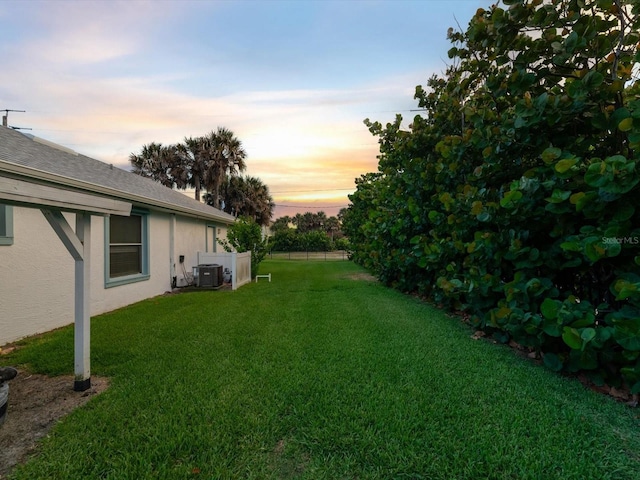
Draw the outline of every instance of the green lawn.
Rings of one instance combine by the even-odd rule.
[[[416,299],[355,276],[363,271],[349,262],[296,262],[269,259],[261,265],[261,273],[272,273],[273,282],[252,283],[235,292],[207,291],[160,297],[92,319],[92,372],[111,377],[112,387],[61,422],[44,442],[39,456],[13,473],[17,479],[290,479],[640,479],[640,413],[584,389],[578,382],[558,376],[513,354],[510,349],[472,338],[468,327]],[[12,354],[10,361],[26,363],[35,371],[53,374],[72,373],[73,331],[69,328],[45,335]]]

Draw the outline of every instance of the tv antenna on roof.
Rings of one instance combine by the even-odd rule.
[[[31,128],[16,127],[10,126],[8,124],[8,118],[9,112],[16,112],[25,113],[25,111],[23,110],[7,109],[0,109],[1,110],[5,112],[5,115],[3,115],[2,120],[2,126],[7,127],[15,129],[26,129],[31,130]]]

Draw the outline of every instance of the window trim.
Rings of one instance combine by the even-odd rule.
[[[131,215],[141,216],[141,240],[142,258],[141,273],[111,278],[110,273],[110,217],[105,217],[104,224],[104,274],[105,288],[109,288],[132,283],[149,280],[150,276],[150,264],[149,260],[150,256],[149,233],[149,220],[150,214],[147,210],[137,209],[134,207],[131,211]]]
[[[8,246],[13,245],[14,241],[13,224],[13,206],[9,205],[0,204],[0,208],[5,209],[5,234],[0,236],[0,246]]]

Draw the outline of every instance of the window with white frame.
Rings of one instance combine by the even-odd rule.
[[[4,205],[0,204],[0,245],[13,245],[13,207],[8,205]]]
[[[141,212],[133,211],[129,217],[112,215],[106,219],[105,238],[108,248],[105,261],[106,283],[108,287],[130,282],[144,280],[149,277],[148,254],[149,250],[148,233],[148,215]]]

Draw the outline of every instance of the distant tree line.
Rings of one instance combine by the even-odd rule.
[[[153,142],[142,147],[140,153],[131,153],[129,160],[136,174],[150,178],[168,187],[179,189],[194,188],[196,200],[201,201],[201,195],[207,204],[231,214],[251,218],[260,225],[269,225],[275,205],[267,187],[259,178],[239,175],[246,170],[245,160],[247,155],[240,140],[228,128],[218,127],[218,129],[200,137],[186,137],[182,143],[169,145]]]
[[[275,220],[271,227],[273,235],[270,242],[270,250],[275,251],[321,251],[348,250],[348,240],[343,234],[340,219],[341,215],[328,217],[323,211],[315,213],[307,212],[303,214],[298,213],[294,216],[284,216]]]

